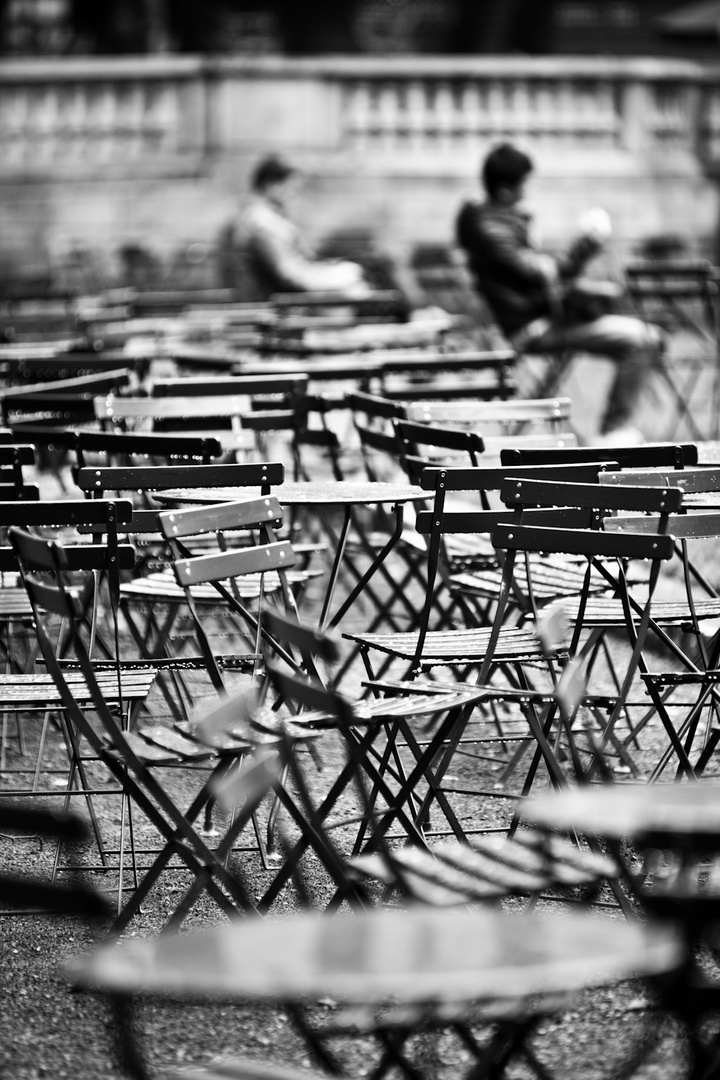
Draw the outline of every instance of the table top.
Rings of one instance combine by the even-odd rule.
[[[68,968],[69,977],[81,984],[130,993],[148,991],[180,997],[203,995],[259,1000],[302,1001],[329,995],[345,1002],[371,1004],[392,1001],[410,1003],[481,1001],[578,990],[623,979],[669,971],[680,961],[680,943],[670,928],[601,918],[587,912],[537,913],[478,912],[416,908],[400,912],[377,910],[344,918],[311,913],[268,921],[250,917],[192,933],[106,945]]]
[[[273,492],[282,506],[321,505],[355,505],[389,503],[424,502],[432,497],[432,493],[410,484],[360,481],[338,481],[312,482],[288,482],[277,487]],[[215,488],[181,488],[159,491],[153,495],[159,502],[173,505],[190,504],[197,505],[236,501],[253,497],[260,493],[256,489],[247,487],[219,487]]]
[[[662,842],[674,837],[679,843],[685,838],[695,843],[698,848],[705,844],[715,847],[720,843],[720,784],[712,781],[637,785],[623,783],[595,785],[552,793],[526,801],[522,808],[524,820],[545,828],[575,830],[579,833],[618,841],[630,836],[638,843]]]

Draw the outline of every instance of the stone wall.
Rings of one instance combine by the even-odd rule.
[[[378,247],[403,264],[415,244],[450,242],[454,211],[462,196],[474,190],[479,159],[497,139],[512,139],[533,154],[539,168],[530,200],[543,226],[543,242],[552,247],[566,242],[583,207],[604,204],[615,221],[615,243],[611,259],[619,263],[646,237],[666,233],[680,234],[691,251],[714,252],[718,202],[715,167],[720,155],[720,67],[645,59],[384,58],[332,59],[141,57],[6,62],[0,70],[0,272],[29,272],[48,267],[65,274],[86,272],[111,281],[120,275],[120,248],[148,250],[165,273],[213,277],[216,240],[241,207],[251,166],[264,152],[279,149],[293,157],[307,174],[296,215],[316,243],[340,232],[369,232]]]

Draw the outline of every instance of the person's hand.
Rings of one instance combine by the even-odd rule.
[[[603,249],[605,245],[603,240],[595,234],[590,233],[579,237],[574,246],[574,248],[578,256],[584,259],[589,258],[597,254]]]
[[[335,264],[335,269],[338,283],[337,287],[346,290],[354,296],[360,296],[365,295],[370,291],[370,287],[364,278],[364,272],[362,267],[357,263],[350,261],[340,261]]]

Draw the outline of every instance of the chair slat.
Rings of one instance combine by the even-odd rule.
[[[492,535],[493,544],[501,549],[546,552],[559,552],[607,557],[668,560],[673,557],[674,551],[673,537],[666,534],[617,534],[600,532],[595,530],[551,529],[534,526],[499,525]]]
[[[267,523],[275,526],[282,523],[283,511],[276,497],[272,496],[263,497],[182,510],[162,512],[156,517],[162,533],[168,538],[190,536],[200,531],[216,530],[221,531],[236,528],[250,528]]]
[[[679,489],[663,486],[655,489],[626,486],[609,487],[561,482],[552,483],[545,480],[507,479],[501,486],[500,497],[507,506],[559,505],[590,506],[603,511],[626,510],[641,512],[669,513],[678,511],[682,505],[683,493]]]
[[[256,547],[198,556],[192,558],[175,560],[175,568],[178,579],[182,584],[189,585],[278,569],[285,569],[295,564],[295,554],[290,543],[285,540]]]
[[[157,490],[174,487],[277,486],[284,481],[284,465],[279,462],[264,462],[262,463],[201,465],[185,466],[186,472],[182,474],[182,467],[175,466],[103,467],[86,467],[76,470],[75,481],[81,490],[90,492],[112,490]]]

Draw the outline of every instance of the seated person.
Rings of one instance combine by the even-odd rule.
[[[533,167],[530,157],[508,143],[491,149],[482,166],[481,178],[486,199],[465,201],[456,220],[457,243],[464,249],[479,292],[484,296],[503,332],[515,347],[525,352],[555,353],[572,350],[605,356],[615,361],[617,370],[600,429],[609,442],[637,442],[641,434],[628,425],[663,341],[660,329],[633,317],[610,313],[590,318],[562,303],[566,288],[604,244],[603,228],[596,222],[559,257],[538,252],[529,236],[531,216],[521,209],[525,185]]]
[[[251,177],[253,197],[241,218],[241,241],[246,252],[249,273],[252,280],[250,300],[265,300],[276,292],[339,292],[358,297],[369,290],[363,279],[363,270],[358,264],[349,261],[317,259],[303,241],[300,231],[288,215],[288,203],[299,178],[298,169],[279,155],[270,155],[258,163]]]

